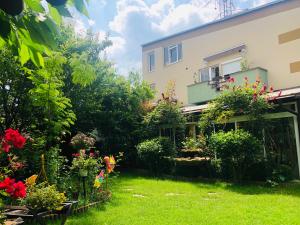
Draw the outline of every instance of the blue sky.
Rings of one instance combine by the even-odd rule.
[[[218,18],[218,13],[215,7],[214,0],[122,0],[90,0],[88,7],[90,18],[85,18],[81,16],[75,17],[75,28],[79,33],[88,28],[92,28],[95,32],[99,33],[99,38],[104,38],[108,32],[113,43],[106,53],[108,59],[114,62],[116,68],[119,73],[126,76],[130,70],[136,70],[141,71],[141,44],[184,30],[209,22]],[[235,7],[237,12],[241,10],[247,9],[268,3],[275,0],[234,0]],[[212,4],[205,4],[210,1]]]

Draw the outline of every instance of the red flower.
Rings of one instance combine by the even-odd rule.
[[[229,77],[228,80],[229,83],[234,83],[235,81],[234,77]]]
[[[0,188],[1,190],[5,190],[11,197],[16,199],[18,198],[22,198],[26,197],[26,187],[23,182],[19,181],[20,182],[15,182],[15,179],[10,179],[12,178],[7,177],[4,181],[0,182]]]
[[[254,93],[253,96],[253,100],[256,101],[257,99],[257,93]]]
[[[14,190],[13,194],[11,196],[16,199],[19,198],[25,198],[26,196],[26,187],[23,182],[19,181],[19,182],[13,184]]]
[[[4,140],[8,143],[13,145],[14,147],[19,149],[23,148],[26,141],[26,139],[20,134],[18,130],[15,130],[10,128],[5,131],[5,133]]]
[[[11,146],[4,140],[3,139],[1,146],[3,151],[7,153],[10,151]]]
[[[19,135],[21,136],[16,137],[15,142],[13,143],[16,148],[21,149],[24,147],[26,140],[23,136]]]
[[[79,157],[80,155],[80,153],[73,153],[72,156],[75,157]]]
[[[270,92],[274,92],[272,91],[274,90],[272,86],[270,88]]]
[[[13,185],[15,183],[15,179],[10,179],[8,176],[4,181],[0,182],[0,188],[1,190],[5,190],[7,193],[11,195],[12,194],[14,190]]]

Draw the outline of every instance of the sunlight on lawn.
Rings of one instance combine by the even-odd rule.
[[[122,175],[119,179],[118,185],[115,189],[112,201],[101,208],[92,210],[85,214],[70,219],[67,224],[71,225],[84,224],[134,225],[153,224],[158,225],[215,224],[225,225],[240,224],[259,224],[263,225],[276,224],[281,225],[300,224],[300,216],[299,212],[300,198],[300,183],[294,183],[275,188],[270,188],[254,185],[240,186],[217,182],[218,183],[189,182],[164,180],[160,180],[127,175]]]

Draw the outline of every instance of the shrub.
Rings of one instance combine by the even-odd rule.
[[[185,149],[192,150],[196,150],[200,148],[201,146],[198,140],[194,138],[186,138],[184,142],[182,142],[183,148]]]
[[[268,183],[275,184],[284,182],[292,180],[293,176],[293,172],[291,167],[287,165],[282,164],[273,169],[271,177],[267,181]]]
[[[50,186],[45,183],[42,183],[37,185],[33,185],[28,188],[28,194],[26,198],[25,197],[25,202],[26,206],[35,212],[37,212],[45,210],[54,210],[59,208],[64,201],[66,201],[66,198],[64,194],[57,191],[56,187],[54,185],[50,185]]]
[[[236,180],[240,180],[245,179],[245,175],[247,171],[251,166],[256,161],[260,160],[261,155],[261,148],[262,146],[258,140],[252,135],[248,132],[241,129],[232,131],[224,132],[223,131],[216,133],[211,136],[209,144],[209,148],[217,154],[217,158],[221,159],[221,167],[223,174],[228,174],[232,178]]]
[[[154,138],[156,139],[147,140],[141,143],[137,146],[138,156],[139,158],[144,164],[147,168],[148,169],[156,175],[158,175],[158,172],[166,172],[167,168],[163,167],[163,162],[169,161],[171,160],[166,160],[167,158],[171,159],[176,155],[176,151],[174,147],[172,142],[167,138]],[[171,164],[168,163],[170,166]]]

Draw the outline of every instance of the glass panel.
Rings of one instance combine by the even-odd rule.
[[[225,75],[226,75],[241,71],[241,60],[236,60],[238,61],[229,62],[231,63],[222,64],[223,77]]]
[[[271,125],[265,128],[265,145],[268,158],[269,158],[273,161],[276,166],[282,164],[290,166],[292,169],[294,177],[298,177],[299,173],[298,169],[297,154],[296,142],[295,137],[294,122],[292,117],[287,118],[273,119],[271,121]]]
[[[149,71],[153,71],[155,66],[155,60],[154,53],[150,53],[152,54],[149,54]]]
[[[173,63],[178,61],[178,57],[177,46],[175,47],[173,47],[169,49],[170,55],[170,63]]]
[[[264,127],[264,131],[257,129],[255,125],[251,122],[247,121],[238,123],[238,128],[243,129],[248,131],[262,141],[264,136],[265,142],[265,150],[266,156],[272,163],[274,167],[284,164],[285,165],[290,166],[293,172],[293,177],[297,178],[299,173],[298,171],[297,152],[295,136],[294,127],[294,122],[292,117],[287,118],[283,118],[268,120],[268,124]],[[264,154],[262,151],[262,155]]]
[[[200,81],[202,82],[209,81],[209,68],[203,68],[205,69],[201,69],[200,72]]]
[[[219,72],[219,66],[217,65],[213,66],[211,68],[211,79],[212,79],[219,76],[220,75]]]

